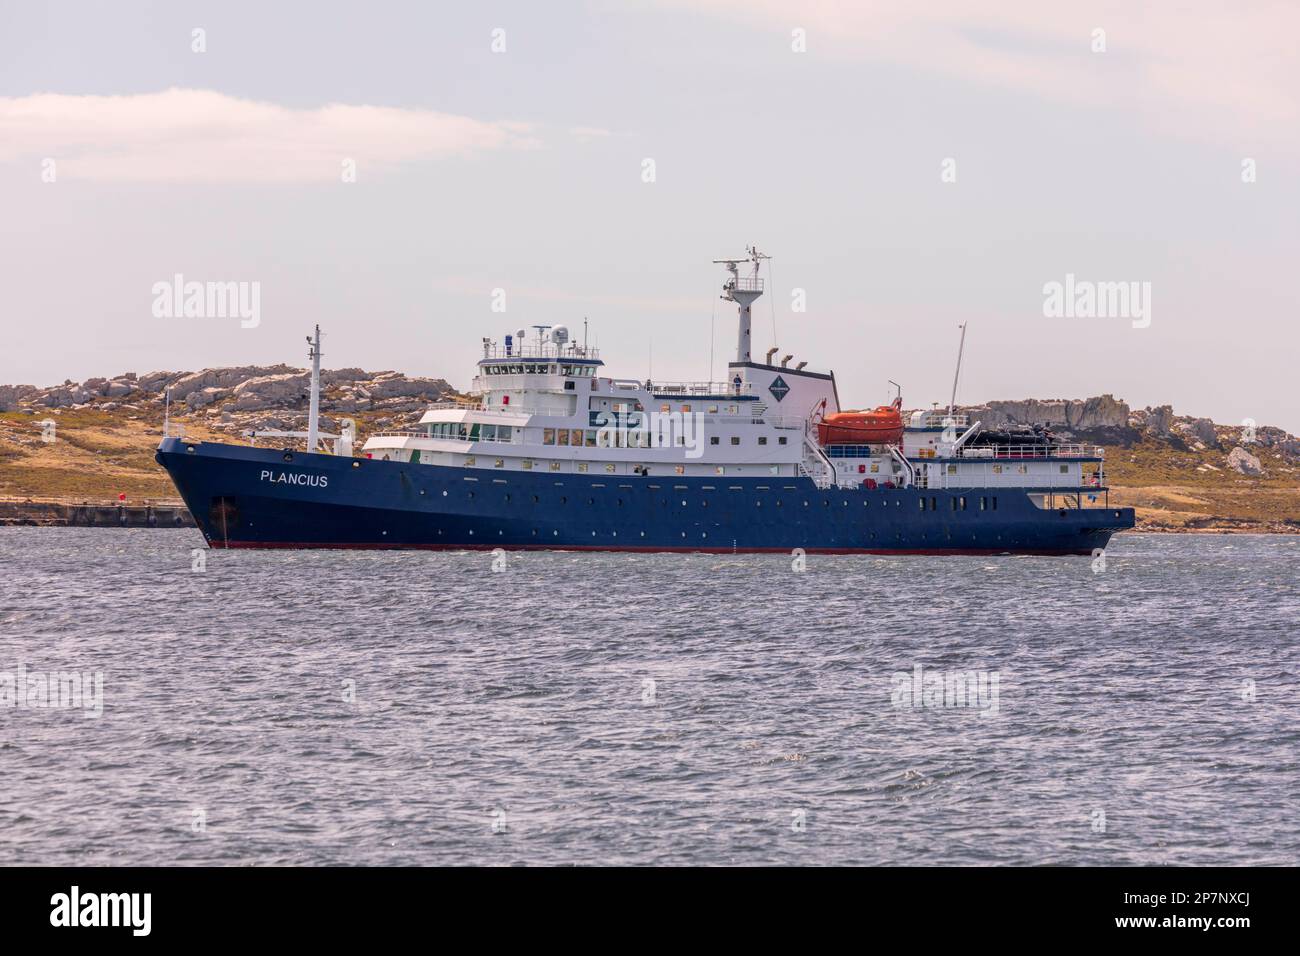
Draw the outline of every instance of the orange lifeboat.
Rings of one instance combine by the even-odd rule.
[[[837,412],[829,415],[817,424],[821,444],[897,444],[901,439],[904,429],[901,412],[901,404],[896,401],[892,406],[879,406],[873,410]]]

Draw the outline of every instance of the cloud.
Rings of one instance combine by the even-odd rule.
[[[305,110],[237,98],[209,90],[171,89],[156,93],[116,96],[45,94],[0,99],[0,162],[26,157],[54,158],[59,178],[148,182],[238,182],[303,183],[340,181],[343,161],[355,160],[359,178],[404,164],[504,149],[526,149],[539,147],[532,125],[512,122],[487,122],[463,116],[416,109],[331,104]]]
[[[1173,135],[1235,146],[1243,142],[1294,142],[1300,114],[1300,60],[1294,52],[1295,35],[1300,32],[1300,7],[1290,0],[1244,0],[1232,3],[1133,3],[1129,0],[1094,0],[1085,4],[1016,0],[980,4],[963,0],[928,0],[924,3],[864,2],[857,0],[806,0],[795,8],[782,0],[659,0],[670,6],[710,11],[715,17],[767,30],[807,30],[807,56],[889,63],[970,83],[1003,88],[1069,105],[1133,111],[1151,128]],[[1093,53],[1093,30],[1105,30],[1106,52]]]

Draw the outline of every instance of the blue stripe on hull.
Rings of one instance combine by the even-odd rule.
[[[818,489],[808,478],[710,478],[657,475],[643,477],[543,472],[507,472],[343,458],[267,449],[166,439],[157,454],[213,547],[568,549],[735,552],[790,551],[861,553],[997,553],[1088,554],[1106,544],[1113,531],[1134,526],[1132,509],[1041,510],[1021,490],[1009,488],[958,491],[899,489]],[[979,510],[980,497],[997,498],[997,510]],[[952,510],[952,498],[966,496],[967,510]],[[918,499],[933,499],[938,509],[921,511]]]

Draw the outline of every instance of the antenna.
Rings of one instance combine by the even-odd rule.
[[[964,343],[968,321],[960,324],[961,334],[956,368],[953,385],[952,393],[948,410],[948,417],[951,418],[955,404],[955,400],[964,349]]]

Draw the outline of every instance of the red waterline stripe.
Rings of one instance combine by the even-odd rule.
[[[216,549],[376,550],[493,551],[499,549],[507,551],[592,551],[648,553],[767,554],[792,554],[793,548],[655,546],[553,545],[457,544],[335,543],[215,541],[209,544]],[[1053,556],[1092,556],[1091,549],[877,549],[855,548],[802,548],[807,554],[935,556],[964,556],[1030,555]]]

